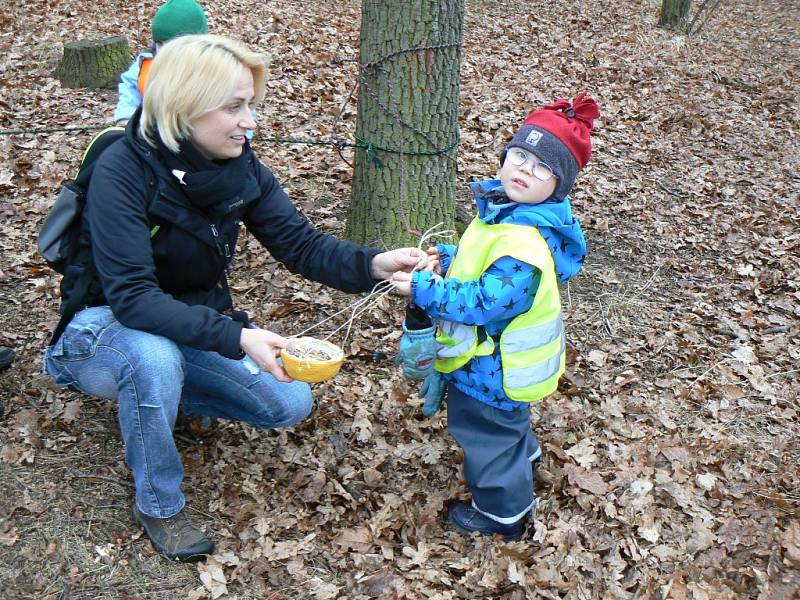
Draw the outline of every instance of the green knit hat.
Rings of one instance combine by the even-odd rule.
[[[195,0],[169,0],[160,7],[155,15],[151,25],[153,41],[157,43],[163,43],[181,35],[194,34],[204,34],[208,32],[207,18],[203,9]]]

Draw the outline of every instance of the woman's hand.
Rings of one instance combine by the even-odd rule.
[[[393,274],[392,279],[394,286],[394,291],[403,296],[411,296],[411,286],[412,274],[402,271],[398,271]]]
[[[383,280],[390,279],[394,273],[399,271],[409,273],[414,269],[420,261],[426,259],[426,254],[418,248],[410,247],[406,247],[381,253],[375,256],[371,265],[371,271],[374,278]]]
[[[278,361],[280,350],[287,347],[289,340],[268,330],[243,328],[240,337],[240,347],[256,364],[259,368],[273,375],[277,381],[288,382],[294,381]]]

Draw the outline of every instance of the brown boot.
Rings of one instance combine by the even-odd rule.
[[[157,552],[170,559],[186,562],[196,562],[202,560],[209,554],[213,553],[215,545],[213,541],[191,523],[183,510],[169,518],[161,519],[148,516],[140,512],[134,502],[132,511],[134,520],[143,528]]]

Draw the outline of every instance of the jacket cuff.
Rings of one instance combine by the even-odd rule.
[[[449,268],[455,246],[448,244],[437,244],[436,247],[439,254],[440,266],[440,270],[442,274],[446,274]]]
[[[428,279],[430,277],[430,273],[426,271],[417,271],[413,272],[410,284],[410,297],[415,304],[420,305],[418,295],[418,286],[422,278]]]
[[[224,357],[236,360],[243,358],[244,354],[240,345],[241,332],[244,326],[243,322],[235,321],[231,319],[225,329],[223,338],[221,341],[219,352]]]

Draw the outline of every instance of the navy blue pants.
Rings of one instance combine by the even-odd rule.
[[[463,450],[464,456],[464,476],[473,498],[473,506],[484,515],[498,522],[507,524],[515,522],[524,516],[534,505],[532,461],[542,456],[538,441],[530,426],[530,407],[526,405],[512,411],[500,410],[478,400],[449,385],[447,399],[448,429]]]

